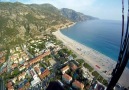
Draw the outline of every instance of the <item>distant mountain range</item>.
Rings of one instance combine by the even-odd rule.
[[[79,12],[77,12],[71,9],[66,8],[62,8],[61,11],[62,15],[63,15],[70,20],[76,22],[90,20],[97,19],[99,19],[88,15],[85,15]]]
[[[9,46],[13,45],[11,46],[21,43],[26,42],[28,39],[43,36],[44,33],[56,30],[65,25],[69,25],[73,23],[74,22],[82,21],[86,20],[95,19],[94,17],[88,16],[70,9],[68,9],[64,8],[60,10],[52,5],[50,4],[23,4],[18,2],[14,3],[6,2],[0,2],[0,48],[3,46],[7,45]]]

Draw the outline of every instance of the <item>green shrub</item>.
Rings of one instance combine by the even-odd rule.
[[[92,75],[96,77],[96,79],[99,75],[100,74],[96,71],[92,72]]]
[[[89,64],[85,63],[84,62],[84,67],[88,69],[90,72],[94,70],[93,69]]]

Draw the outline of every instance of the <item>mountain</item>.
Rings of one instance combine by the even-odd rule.
[[[74,11],[70,9],[66,9],[66,8],[60,10],[52,5],[50,4],[23,4],[18,2],[14,3],[6,2],[0,2],[0,48],[10,47],[14,47],[15,45],[20,44],[27,42],[27,40],[32,39],[39,38],[43,38],[44,34],[49,33],[58,29],[66,27],[74,23],[75,22],[87,20],[94,19],[93,17],[85,15],[81,13]]]
[[[6,45],[11,46],[22,43],[31,38],[37,38],[42,37],[44,33],[59,29],[59,28],[64,26],[65,25],[69,25],[73,23],[73,22],[69,20],[63,16],[61,14],[60,10],[53,6],[49,4],[39,4],[41,5],[33,4],[24,4],[17,2],[18,3],[0,2],[0,48]]]
[[[62,15],[63,15],[69,19],[70,20],[75,22],[84,21],[88,20],[97,19],[97,18],[91,16],[85,15],[79,12],[77,12],[71,9],[63,8],[61,10]]]

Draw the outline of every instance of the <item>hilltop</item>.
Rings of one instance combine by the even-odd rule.
[[[66,8],[62,8],[61,11],[62,15],[63,15],[69,19],[70,20],[74,22],[84,21],[88,20],[99,19],[88,15],[84,15],[83,13],[77,12],[71,9]]]
[[[43,37],[44,34],[49,33],[50,33],[61,28],[64,28],[68,26],[73,24],[74,22],[72,21],[80,21],[87,20],[91,17],[84,18],[84,17],[80,12],[80,14],[75,14],[75,17],[81,17],[78,19],[79,18],[74,18],[72,19],[67,17],[62,11],[63,10],[64,12],[64,9],[60,10],[52,5],[50,4],[23,4],[18,2],[14,3],[6,2],[1,2],[0,5],[0,41],[0,48],[13,47],[18,44],[23,44],[21,43],[27,42],[28,39],[32,38],[39,38]],[[66,9],[65,12],[67,11]],[[78,16],[76,15],[80,15]],[[81,14],[82,16],[80,16]],[[74,19],[76,20],[73,20]]]

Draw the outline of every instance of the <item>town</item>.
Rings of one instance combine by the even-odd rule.
[[[0,90],[46,90],[46,89],[49,85],[49,83],[55,81],[59,83],[65,90],[101,90],[105,90],[108,83],[103,77],[82,59],[78,57],[75,53],[67,48],[61,41],[57,40],[55,36],[51,34],[46,34],[44,38],[42,39],[34,39],[36,40],[30,39],[26,44],[20,45],[18,45],[14,48],[9,49],[1,51],[0,54],[0,80],[1,78],[0,86],[1,84]]]

